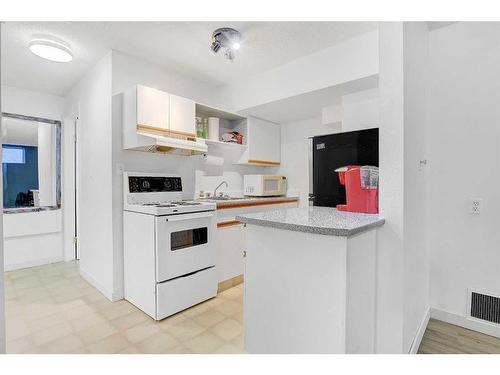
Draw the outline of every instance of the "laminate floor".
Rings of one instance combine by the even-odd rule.
[[[436,320],[431,319],[427,327],[418,351],[419,354],[500,354],[500,339],[454,325]]]

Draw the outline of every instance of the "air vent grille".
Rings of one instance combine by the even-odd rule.
[[[500,298],[498,297],[482,294],[475,292],[471,292],[471,309],[470,313],[471,317],[477,318],[483,320],[495,323],[500,324]]]

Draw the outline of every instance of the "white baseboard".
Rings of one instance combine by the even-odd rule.
[[[119,291],[115,292],[112,292],[108,290],[98,282],[97,283],[96,279],[80,267],[80,275],[88,282],[100,292],[107,298],[111,301],[114,302],[123,299],[123,292]]]
[[[113,292],[112,297],[112,301],[118,301],[124,299],[124,291],[122,290],[117,291]]]
[[[435,308],[431,308],[430,314],[431,318],[472,330],[492,336],[500,338],[500,325],[481,321],[452,313],[442,310]]]
[[[428,308],[421,322],[421,323],[410,348],[409,354],[415,354],[417,353],[419,348],[430,318],[431,314],[431,310],[432,309]]]
[[[15,263],[11,264],[5,264],[4,267],[4,272],[11,271],[26,268],[39,266],[54,263],[61,262],[64,260],[63,256],[57,256],[59,257],[54,257],[48,258],[38,259],[26,262]]]

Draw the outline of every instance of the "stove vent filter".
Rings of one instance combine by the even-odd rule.
[[[500,324],[500,297],[483,294],[476,292],[471,292],[470,316],[475,318],[494,323]]]

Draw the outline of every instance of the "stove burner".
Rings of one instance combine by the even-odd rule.
[[[192,206],[199,205],[203,204],[199,202],[185,201],[172,201],[168,202],[156,202],[144,203],[141,205],[146,206],[155,206],[161,208],[169,208],[179,206]]]

